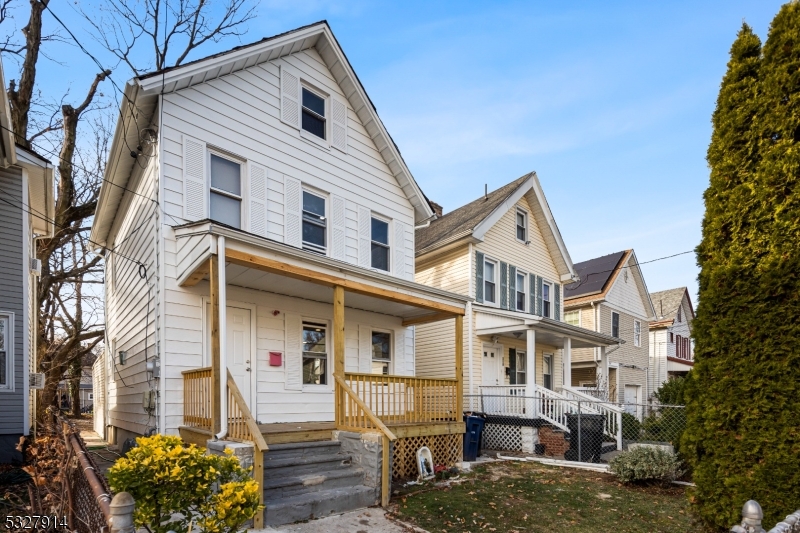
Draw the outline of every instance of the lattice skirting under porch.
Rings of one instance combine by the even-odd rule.
[[[482,440],[482,448],[490,450],[515,451],[522,451],[522,442],[521,429],[519,426],[486,424],[483,431]]]
[[[462,460],[463,454],[463,434],[447,434],[440,435],[399,438],[392,444],[392,479],[402,479],[417,478],[418,472],[416,461],[416,453],[419,448],[426,446],[430,449],[434,460],[434,464],[439,465],[451,466]]]

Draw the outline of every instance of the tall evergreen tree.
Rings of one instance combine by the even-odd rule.
[[[800,505],[800,276],[800,188],[800,13],[800,6],[793,2],[785,5],[773,21],[762,58],[759,38],[745,24],[733,45],[728,70],[722,82],[713,121],[714,130],[708,152],[711,177],[705,196],[706,209],[702,241],[697,250],[699,267],[699,302],[694,323],[695,367],[686,391],[688,420],[682,448],[693,468],[696,487],[691,498],[698,517],[711,528],[728,528],[739,519],[742,504],[750,498],[760,501],[765,511],[765,523],[773,524]]]

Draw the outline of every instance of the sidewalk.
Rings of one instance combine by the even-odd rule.
[[[308,522],[267,528],[256,530],[249,530],[249,533],[407,533],[414,530],[408,529],[387,518],[383,509],[379,508],[368,508],[314,520]]]

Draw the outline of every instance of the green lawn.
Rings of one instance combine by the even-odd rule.
[[[554,532],[593,533],[685,532],[693,529],[683,487],[631,486],[620,485],[611,475],[588,471],[545,466],[537,463],[509,461],[493,463],[478,467],[464,477],[464,482],[449,487],[409,486],[393,499],[398,517],[433,533],[444,532],[452,533],[484,531],[502,533]]]

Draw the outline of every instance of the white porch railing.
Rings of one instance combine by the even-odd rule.
[[[572,400],[584,402],[592,402],[588,404],[600,414],[604,415],[604,433],[611,438],[615,439],[619,450],[622,450],[623,443],[622,442],[623,431],[622,424],[622,415],[624,409],[609,402],[602,402],[585,392],[569,387],[562,387],[562,395]]]
[[[533,417],[532,406],[527,406],[526,389],[526,385],[514,385],[510,386],[480,386],[480,395],[471,397],[469,404],[465,403],[465,408],[482,412],[486,414],[501,416],[524,416]]]

